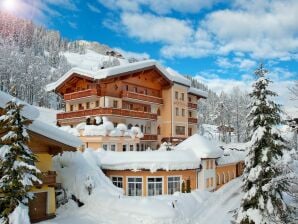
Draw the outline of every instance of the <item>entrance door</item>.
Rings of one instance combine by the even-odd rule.
[[[29,215],[32,222],[37,221],[39,221],[45,219],[47,215],[47,192],[43,192],[39,193],[34,193],[35,196],[34,199],[29,201]]]

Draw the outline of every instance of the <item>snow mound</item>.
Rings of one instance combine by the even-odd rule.
[[[199,167],[201,163],[200,158],[196,157],[195,154],[190,151],[187,152],[183,151],[174,150],[170,151],[162,151],[158,150],[152,151],[138,151],[116,152],[110,151],[100,150],[96,153],[99,157],[101,162],[101,167],[105,169],[120,170],[127,170],[125,169],[136,170],[147,169],[153,172],[157,171],[158,169],[167,170],[178,170],[195,169]]]
[[[222,156],[223,155],[223,151],[213,142],[202,136],[198,134],[194,134],[176,146],[175,149],[178,150],[184,151],[189,150],[193,151],[196,156],[200,158],[218,158]]]

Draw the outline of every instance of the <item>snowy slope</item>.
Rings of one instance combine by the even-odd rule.
[[[91,50],[87,49],[85,54],[82,54],[70,52],[62,52],[61,54],[65,56],[67,60],[72,67],[78,67],[84,69],[95,71],[99,69],[101,66],[103,61],[106,61],[113,60],[115,57],[104,55]],[[128,60],[126,59],[117,58],[119,61],[121,65],[126,64],[128,64]]]

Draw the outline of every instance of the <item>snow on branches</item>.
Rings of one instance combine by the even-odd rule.
[[[28,201],[32,196],[29,192],[34,183],[41,183],[39,177],[40,171],[36,168],[34,164],[37,160],[35,156],[28,146],[29,136],[25,127],[30,124],[30,121],[21,115],[21,111],[23,106],[14,101],[10,101],[5,106],[3,115],[0,118],[0,133],[2,133],[0,140],[0,190],[3,195],[0,199],[0,207],[5,209],[1,209],[0,218],[1,223],[11,223],[11,216],[15,218],[15,210],[28,205]]]
[[[265,77],[268,72],[262,65],[254,72],[258,78],[253,85],[253,90],[250,96],[251,100],[250,111],[247,117],[250,130],[250,136],[251,140],[248,154],[245,160],[245,168],[243,176],[243,184],[242,188],[244,192],[240,208],[238,212],[236,222],[243,224],[258,224],[281,223],[289,223],[289,209],[283,197],[283,193],[288,191],[288,178],[281,178],[285,175],[284,168],[280,162],[284,153],[288,151],[285,140],[282,137],[276,127],[281,122],[280,113],[280,106],[271,99],[277,94],[268,89],[270,80]]]

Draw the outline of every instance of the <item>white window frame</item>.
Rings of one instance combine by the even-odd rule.
[[[167,176],[167,194],[169,194],[169,184],[168,186],[169,182],[169,177],[179,177],[180,179],[180,191],[179,192],[183,191],[182,190],[182,181],[183,183],[182,175],[170,175],[172,176]]]
[[[111,182],[112,180],[113,185],[117,187],[119,188],[121,187],[119,187],[115,185],[114,185],[113,180],[113,178],[122,178],[122,190],[124,186],[124,177],[122,176],[112,175],[111,177],[110,175]],[[117,182],[119,182],[118,179]]]
[[[143,196],[144,192],[144,181],[142,176],[127,176],[126,179],[126,195],[129,196],[137,196],[135,195],[130,195],[128,194],[129,190],[129,184],[128,179],[131,178],[141,178],[142,180],[141,185],[142,183],[141,191],[142,191],[140,196]]]
[[[149,185],[148,179],[151,178],[161,178],[162,180],[161,184],[162,182],[162,191],[161,195],[164,195],[164,177],[162,176],[148,176],[146,179],[146,190],[147,196],[159,196],[159,194],[157,195],[149,195],[149,190],[148,183]],[[156,183],[158,182],[154,182],[152,183]]]

